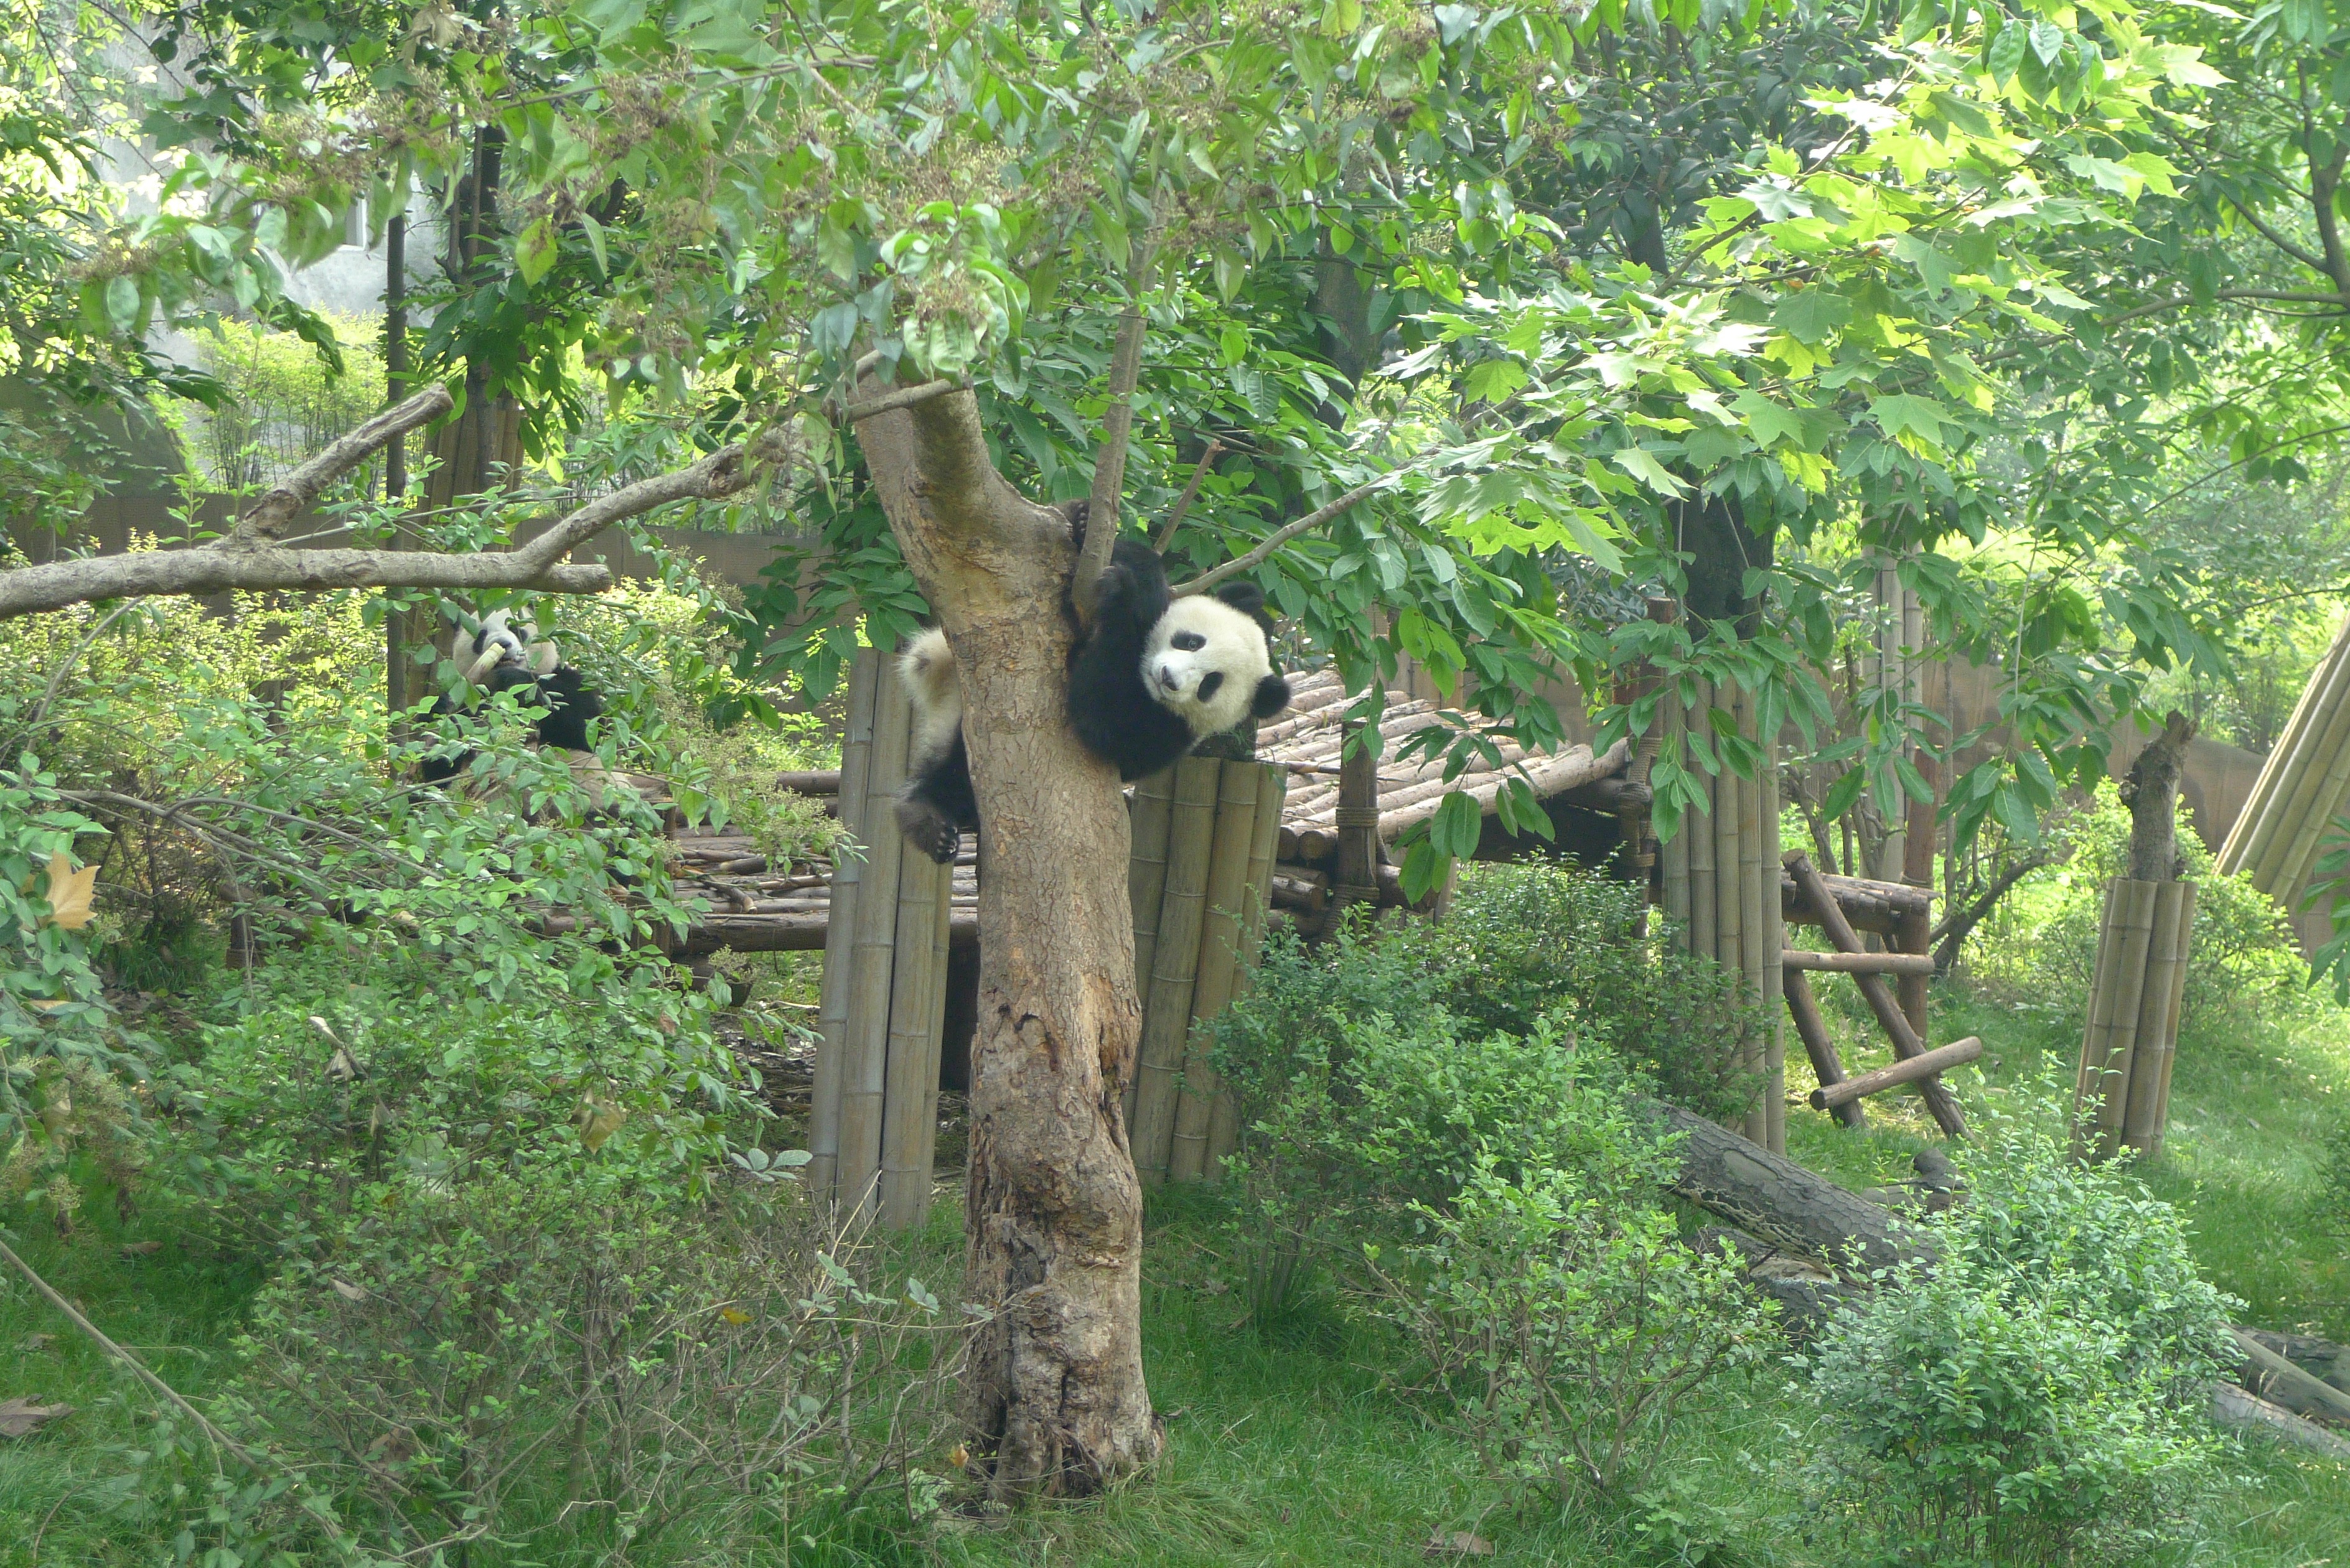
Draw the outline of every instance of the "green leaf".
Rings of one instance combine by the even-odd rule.
[[[517,241],[515,253],[517,269],[525,284],[536,284],[550,271],[556,258],[557,251],[551,221],[543,215],[526,228]]]
[[[140,314],[140,292],[137,279],[129,274],[116,275],[107,283],[105,293],[105,304],[108,316],[118,331],[128,334],[136,328]]]
[[[1773,311],[1773,323],[1791,336],[1806,344],[1819,344],[1853,317],[1850,302],[1829,289],[1816,287],[1798,291],[1781,300]]]
[[[1474,855],[1482,832],[1482,814],[1474,797],[1458,790],[1447,794],[1430,822],[1429,842],[1439,856],[1465,858]]]
[[[1690,486],[1665,470],[1653,454],[1643,448],[1635,446],[1621,449],[1611,454],[1609,461],[1659,494],[1676,497],[1689,493]]]
[[[1888,439],[1908,431],[1930,443],[1939,443],[1940,428],[1948,411],[1934,400],[1913,394],[1893,394],[1872,400],[1869,413]]]

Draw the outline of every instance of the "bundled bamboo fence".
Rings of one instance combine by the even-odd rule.
[[[1688,815],[1672,840],[1661,846],[1662,902],[1687,950],[1711,955],[1758,1000],[1783,991],[1783,905],[1777,891],[1779,809],[1774,745],[1758,737],[1753,698],[1734,685],[1701,685],[1691,707],[1665,704],[1665,723],[1709,736],[1715,734],[1708,711],[1726,712],[1739,735],[1759,747],[1762,759],[1752,779],[1742,778],[1725,765],[1706,781],[1702,813]],[[1784,1043],[1773,1008],[1744,1047],[1743,1066],[1761,1078],[1760,1098],[1741,1128],[1751,1141],[1776,1152],[1784,1152]]]
[[[2297,907],[2331,824],[2350,805],[2350,619],[2345,621],[2326,655],[2310,679],[2220,852],[2217,868],[2222,876],[2249,871],[2254,885],[2292,909]]]
[[[1213,1179],[1234,1143],[1237,1117],[1212,1066],[1207,1025],[1249,982],[1265,928],[1288,770],[1255,762],[1189,755],[1164,774],[1139,782],[1133,795],[1129,896],[1136,935],[1137,986],[1143,1019],[1136,1071],[1127,1088],[1125,1108],[1134,1161],[1143,1182]]]
[[[2116,877],[2109,882],[2075,1090],[2075,1154],[2103,1160],[2126,1147],[2151,1156],[2160,1153],[2192,932],[2196,886],[2185,880],[2151,881]]]
[[[821,1032],[811,1106],[809,1184],[821,1199],[898,1230],[919,1225],[930,1209],[951,916],[951,872],[923,856],[905,853],[892,817],[893,795],[907,774],[911,707],[892,660],[875,649],[861,649],[852,666],[839,793],[841,823],[862,851],[837,857],[824,926],[825,965],[819,1014]]]

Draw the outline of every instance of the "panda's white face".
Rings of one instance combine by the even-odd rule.
[[[451,659],[464,670],[466,680],[476,686],[484,685],[493,672],[506,665],[522,667],[539,676],[552,673],[559,660],[554,645],[536,641],[536,628],[527,620],[516,621],[508,611],[498,610],[485,617],[476,630],[469,632],[461,627],[452,639]]]
[[[1154,700],[1184,720],[1197,739],[1232,730],[1249,716],[1260,684],[1273,670],[1263,630],[1253,618],[1210,595],[1177,597],[1152,628],[1140,666],[1144,686]]]

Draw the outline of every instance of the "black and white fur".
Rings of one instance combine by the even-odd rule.
[[[1253,584],[1232,581],[1211,594],[1172,598],[1160,558],[1139,541],[1120,538],[1102,578],[1093,629],[1072,652],[1068,718],[1081,743],[1129,781],[1159,773],[1206,738],[1281,711],[1290,700],[1289,684],[1273,667],[1263,596]],[[899,797],[896,817],[909,842],[941,863],[952,861],[962,830],[977,827],[978,816],[962,726],[962,702],[952,653],[942,630],[925,630],[900,657],[899,667],[916,713],[910,777]]]
[[[490,693],[518,690],[524,701],[548,711],[535,726],[533,738],[541,745],[583,753],[593,752],[587,726],[603,712],[602,700],[577,669],[562,662],[554,643],[538,640],[535,627],[501,610],[489,614],[472,630],[461,626],[452,636],[448,654],[470,688]],[[427,757],[419,774],[427,783],[445,782],[464,773],[474,756],[469,750],[446,758]],[[455,713],[460,706],[444,694],[434,706],[435,714]]]

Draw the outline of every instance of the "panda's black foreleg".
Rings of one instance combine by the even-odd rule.
[[[908,842],[940,864],[951,864],[959,851],[962,832],[978,827],[978,815],[966,748],[959,734],[951,749],[919,768],[899,793],[895,810],[897,823]]]

